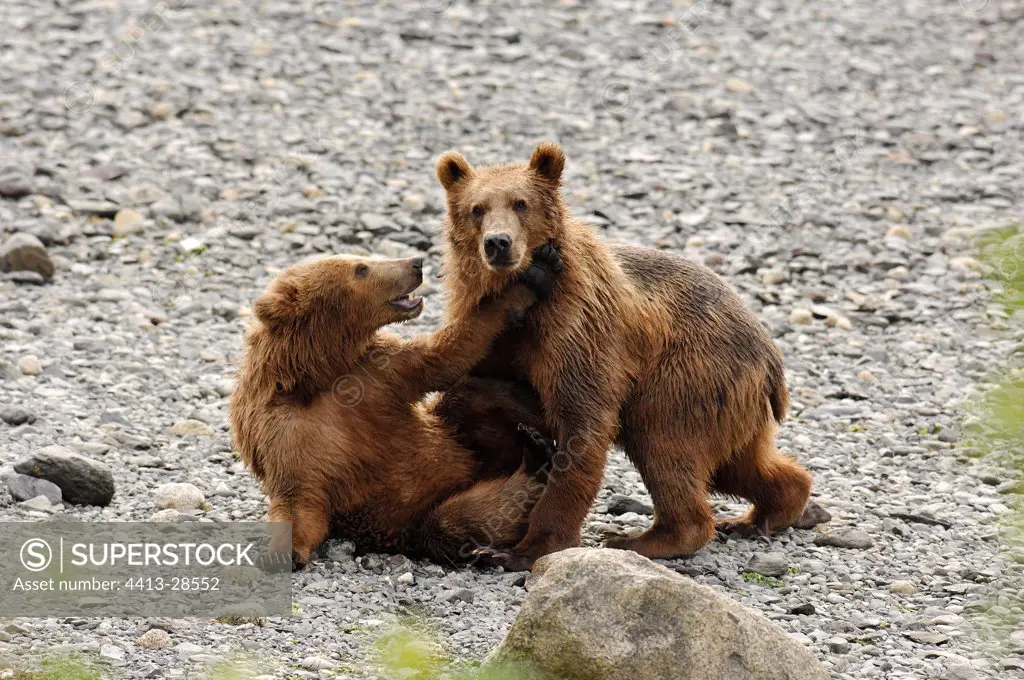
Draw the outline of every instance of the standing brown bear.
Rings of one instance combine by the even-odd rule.
[[[539,393],[546,423],[557,439],[562,459],[549,474],[545,490],[531,513],[529,532],[508,555],[500,556],[510,568],[526,569],[541,555],[580,544],[580,527],[599,490],[609,445],[618,442],[638,469],[655,503],[654,526],[637,538],[610,538],[606,544],[657,559],[692,554],[713,538],[716,526],[707,498],[708,489],[749,499],[753,505],[748,514],[721,524],[745,532],[768,532],[786,527],[799,516],[810,494],[811,475],[775,449],[774,436],[789,404],[781,353],[736,293],[709,269],[669,253],[628,245],[603,246],[589,228],[571,217],[559,191],[565,156],[558,144],[542,143],[527,163],[474,168],[456,151],[445,152],[437,162],[437,175],[447,194],[445,275],[450,294],[448,323],[457,324],[473,315],[481,298],[498,291],[527,266],[532,249],[551,240],[560,249],[565,267],[550,297],[530,310],[523,326],[505,332],[473,374],[528,381]]]

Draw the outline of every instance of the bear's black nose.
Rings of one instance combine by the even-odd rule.
[[[410,264],[415,271],[421,272],[423,268],[424,260],[422,257],[415,257],[411,259]]]
[[[487,235],[484,240],[484,250],[487,257],[491,260],[503,260],[507,258],[512,242],[510,235],[503,233]]]

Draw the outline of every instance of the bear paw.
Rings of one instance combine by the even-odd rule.
[[[552,292],[559,273],[563,270],[564,266],[560,251],[552,241],[533,249],[531,264],[519,275],[519,279],[525,283],[532,289],[539,299],[546,299]]]

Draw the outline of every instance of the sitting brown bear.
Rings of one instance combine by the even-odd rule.
[[[422,281],[422,259],[384,260],[339,255],[293,265],[280,274],[254,304],[256,320],[246,336],[247,347],[231,402],[231,428],[237,451],[270,497],[269,522],[291,522],[293,561],[300,567],[328,534],[353,539],[361,551],[391,551],[449,560],[468,559],[478,546],[511,547],[524,536],[529,513],[543,486],[538,475],[551,451],[535,428],[540,425],[538,404],[530,391],[498,381],[466,382],[450,400],[464,405],[449,415],[470,427],[481,418],[472,410],[487,402],[505,413],[504,424],[488,422],[488,451],[467,450],[422,397],[429,392],[448,388],[485,354],[494,337],[548,290],[560,264],[549,247],[519,282],[513,282],[501,295],[482,302],[459,323],[407,341],[379,330],[385,325],[414,318],[422,312],[423,299],[410,296]],[[510,469],[493,463],[516,457]],[[487,393],[486,399],[472,398],[474,388]]]
[[[670,253],[627,245],[604,246],[584,224],[572,219],[559,191],[565,155],[556,144],[538,145],[528,163],[474,168],[456,151],[441,155],[436,173],[447,194],[445,275],[450,297],[448,322],[458,326],[473,315],[478,299],[501,289],[526,266],[531,249],[550,240],[560,248],[565,267],[550,297],[529,311],[524,324],[503,334],[474,374],[529,382],[540,395],[547,426],[556,437],[561,454],[532,513],[528,534],[504,560],[510,568],[529,568],[537,557],[580,543],[580,527],[599,490],[608,449],[616,441],[638,469],[655,503],[654,525],[641,536],[611,538],[606,545],[659,559],[691,554],[711,540],[716,528],[706,495],[709,489],[750,499],[754,506],[745,516],[724,524],[733,529],[768,532],[786,527],[800,515],[812,488],[810,474],[775,449],[774,436],[789,404],[781,353],[738,295],[711,270]]]

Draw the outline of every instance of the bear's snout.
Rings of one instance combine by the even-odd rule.
[[[487,235],[484,239],[483,245],[485,254],[491,264],[496,265],[504,265],[509,263],[509,255],[512,244],[512,239],[510,235],[505,233]]]

